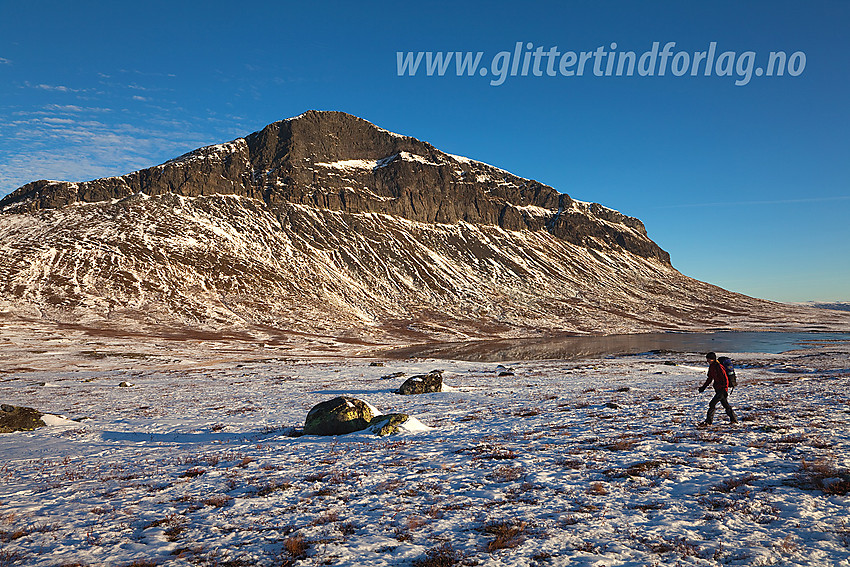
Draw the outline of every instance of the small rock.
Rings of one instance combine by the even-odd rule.
[[[605,405],[606,408],[613,409],[619,409],[621,406],[619,404],[612,402],[607,402]]]
[[[406,375],[406,373],[404,372],[396,372],[381,377],[382,380],[393,379],[402,377]]]
[[[119,387],[132,387],[134,384],[131,383],[126,381],[123,381],[119,383]]]
[[[514,372],[510,371],[502,371],[498,373],[498,377],[513,376],[516,374]]]
[[[365,429],[375,416],[367,403],[349,396],[341,396],[318,404],[307,413],[304,429],[304,434],[311,435],[342,435]]]
[[[400,426],[409,420],[409,415],[401,413],[393,413],[377,416],[373,419],[367,428],[368,431],[380,436],[394,435],[400,432]]]
[[[380,362],[374,361],[369,364],[370,367],[383,367],[386,365],[382,362]]]
[[[433,371],[426,375],[418,375],[412,376],[405,381],[397,391],[398,394],[405,395],[409,395],[440,392],[442,391],[442,370]]]
[[[42,418],[43,414],[33,408],[27,407],[12,406],[8,404],[2,404],[0,415],[0,433],[9,433],[17,431],[31,431],[35,429],[46,425]]]

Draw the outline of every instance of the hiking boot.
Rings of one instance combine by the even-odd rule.
[[[730,424],[737,424],[739,423],[737,419],[735,418],[733,418],[730,420]]]

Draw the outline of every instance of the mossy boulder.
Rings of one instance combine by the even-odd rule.
[[[442,370],[434,370],[427,374],[411,376],[401,385],[397,391],[398,394],[407,395],[440,392],[442,391]]]
[[[392,413],[378,416],[373,419],[367,428],[368,431],[380,436],[394,435],[400,432],[400,426],[409,420],[409,415],[401,413]]]
[[[30,431],[46,425],[41,418],[43,414],[35,409],[27,407],[14,406],[3,403],[0,407],[0,433],[8,433],[18,431]]]
[[[365,402],[349,396],[341,396],[318,404],[308,412],[305,422],[304,435],[342,435],[366,429],[372,420],[374,415],[369,405]]]

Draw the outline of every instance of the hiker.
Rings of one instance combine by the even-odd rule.
[[[709,363],[708,376],[705,382],[699,389],[700,393],[704,392],[709,384],[713,384],[715,394],[709,403],[709,407],[705,421],[700,425],[711,425],[716,408],[717,402],[721,403],[730,419],[730,423],[734,424],[738,422],[734,412],[728,401],[729,378],[723,366],[718,362],[716,354],[713,352],[706,353],[706,359]]]

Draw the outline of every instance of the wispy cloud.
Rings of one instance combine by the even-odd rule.
[[[166,109],[145,114],[99,107],[51,104],[26,111],[0,114],[0,197],[20,186],[37,179],[80,181],[121,174],[152,166],[201,146],[234,138],[245,133],[232,121],[221,120],[212,126],[207,117],[192,118],[170,116]],[[238,129],[236,136],[230,133]]]
[[[0,65],[11,65],[12,63],[12,61],[8,59],[0,57]]]
[[[850,200],[850,195],[844,196],[822,197],[792,199],[737,201],[706,202],[702,203],[690,203],[659,205],[651,208],[660,209],[683,208],[701,208],[731,206],[752,206],[775,205],[793,204],[814,203],[844,201]]]
[[[62,85],[51,85],[42,83],[40,84],[33,84],[28,81],[24,82],[24,87],[48,91],[68,93],[76,93],[85,92],[85,89],[77,89]]]
[[[113,109],[101,107],[93,107],[89,106],[83,107],[76,105],[68,105],[50,104],[43,107],[44,111],[49,112],[74,113],[86,113],[84,112],[100,113],[113,112]]]

